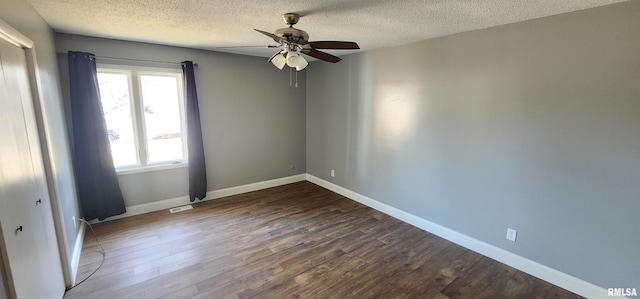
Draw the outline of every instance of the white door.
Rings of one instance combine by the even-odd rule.
[[[2,232],[0,243],[11,295],[20,298],[61,298],[64,293],[64,284],[58,248],[56,244],[50,204],[45,182],[38,139],[25,54],[24,50],[0,38],[0,225]]]
[[[0,253],[0,299],[7,299],[8,297],[8,289],[6,280],[6,276],[4,272],[5,271],[3,259],[2,255]]]

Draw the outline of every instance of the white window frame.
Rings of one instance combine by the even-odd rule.
[[[186,167],[188,166],[187,136],[184,93],[183,78],[183,74],[181,68],[150,67],[101,63],[97,62],[97,73],[127,74],[128,78],[129,97],[132,120],[132,125],[134,133],[136,157],[137,164],[117,167],[115,169],[118,175],[122,175]],[[178,91],[179,108],[182,143],[183,159],[153,163],[149,163],[148,158],[148,150],[144,112],[144,106],[140,81],[140,77],[145,75],[168,76],[176,78]]]

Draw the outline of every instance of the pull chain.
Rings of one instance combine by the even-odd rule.
[[[292,68],[290,68],[290,86],[292,86],[292,74],[291,71],[292,73]]]
[[[298,86],[298,78],[297,74],[298,72],[296,69],[295,74],[295,80],[296,80],[295,85],[296,89]]]

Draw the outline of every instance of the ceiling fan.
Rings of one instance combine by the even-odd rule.
[[[285,48],[271,56],[268,61],[272,63],[277,67],[282,70],[285,64],[291,68],[300,71],[306,67],[309,63],[299,54],[301,53],[327,62],[334,63],[341,61],[341,58],[319,50],[320,49],[353,50],[360,49],[357,43],[344,41],[309,41],[309,36],[305,31],[292,27],[300,20],[300,15],[295,13],[287,13],[282,16],[284,21],[289,27],[277,29],[274,33],[253,29],[271,38]]]

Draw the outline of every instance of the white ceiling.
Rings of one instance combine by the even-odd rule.
[[[287,25],[281,19],[282,13],[295,12],[303,16],[295,27],[307,31],[311,40],[333,40],[356,41],[363,50],[387,47],[463,32],[622,2],[627,0],[397,0],[287,0],[80,0],[27,0],[52,28],[58,32],[187,47],[268,57],[274,53],[275,49],[253,48],[221,49],[217,47],[240,46],[251,46],[273,44],[271,39],[254,31],[255,28],[270,32]],[[347,52],[327,51],[339,55]]]

